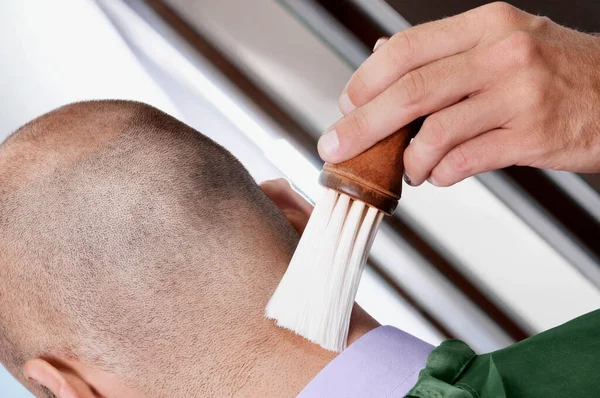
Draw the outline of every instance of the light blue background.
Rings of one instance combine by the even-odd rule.
[[[23,387],[0,365],[0,398],[33,398],[33,395],[31,394]]]

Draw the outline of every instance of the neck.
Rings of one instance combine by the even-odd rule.
[[[257,350],[248,380],[238,391],[237,396],[258,396],[281,397],[295,396],[330,362],[336,357],[337,353],[326,350],[287,330],[275,326],[272,321],[264,319],[265,330],[268,335],[264,341],[264,346],[262,350]],[[356,304],[352,314],[348,340],[349,345],[372,329],[380,325]]]
[[[204,356],[194,357],[193,362],[183,365],[174,372],[175,367],[170,365],[165,368],[177,375],[168,379],[175,384],[171,386],[162,386],[173,395],[159,393],[152,395],[152,389],[130,387],[115,375],[85,364],[77,360],[69,360],[64,363],[77,374],[82,375],[101,396],[114,397],[183,396],[178,392],[201,392],[206,393],[209,389],[213,395],[287,397],[296,396],[337,354],[326,350],[291,332],[275,326],[271,320],[262,319],[257,323],[246,329],[249,337],[222,346],[224,351],[228,351],[226,367],[219,370],[209,368],[215,362]],[[352,314],[348,341],[349,345],[371,330],[380,325],[356,304]]]

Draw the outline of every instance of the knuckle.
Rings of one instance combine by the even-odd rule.
[[[406,97],[409,103],[415,103],[419,102],[423,100],[425,95],[425,80],[422,73],[418,70],[414,70],[404,75],[399,81],[398,88],[401,91],[400,94]]]
[[[289,181],[285,178],[278,178],[274,180],[272,180],[275,185],[277,186],[277,188],[283,191],[286,191],[291,188],[291,185]]]
[[[350,125],[349,127],[351,132],[353,136],[359,139],[366,137],[369,133],[369,121],[367,115],[363,112],[354,112],[351,117],[350,121]]]
[[[265,185],[271,188],[273,188],[273,190],[282,190],[287,186],[285,185],[289,185],[288,181],[284,178],[278,178],[274,179],[268,180],[262,182],[262,185]]]
[[[386,55],[391,61],[393,65],[404,65],[409,64],[413,56],[415,45],[416,45],[415,40],[412,34],[405,30],[393,35],[390,39],[388,45],[383,47],[386,51]]]
[[[529,67],[535,65],[539,60],[541,56],[541,48],[537,38],[533,35],[531,33],[520,30],[511,34],[505,39],[504,44],[506,47],[506,51],[511,63],[515,66],[520,68],[523,67]]]
[[[448,153],[447,158],[448,165],[450,169],[463,175],[465,174],[469,174],[472,169],[472,161],[468,158],[464,152],[461,144],[454,149]]]
[[[545,16],[532,16],[530,24],[533,31],[539,31],[537,32],[546,31],[553,23],[553,21],[549,18]]]
[[[499,2],[490,3],[482,7],[482,10],[486,13],[487,17],[499,22],[503,25],[510,26],[514,24],[519,14],[519,10],[515,7],[508,3],[499,1]]]
[[[443,122],[438,118],[440,117],[430,116],[425,119],[423,125],[421,135],[423,141],[428,145],[437,148],[443,148],[449,146],[451,138],[449,133]]]
[[[362,100],[366,95],[368,91],[368,86],[363,76],[363,71],[360,69],[352,76],[351,81],[347,88],[346,92],[351,102],[356,105],[362,104]]]

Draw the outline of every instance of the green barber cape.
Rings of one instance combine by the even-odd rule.
[[[456,340],[445,341],[429,355],[425,369],[420,372],[418,382],[406,397],[417,398],[541,398],[600,397],[600,309],[549,330],[503,349],[483,355],[477,355],[463,342]]]

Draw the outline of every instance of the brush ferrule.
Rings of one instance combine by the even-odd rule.
[[[324,186],[363,202],[372,207],[374,207],[388,215],[392,215],[397,207],[400,196],[390,191],[382,190],[372,184],[368,181],[354,175],[348,174],[341,170],[337,170],[326,163],[319,177],[319,183]]]
[[[403,178],[403,154],[411,139],[418,130],[418,123],[414,122],[380,141],[359,155],[355,157],[334,165],[326,162],[318,180],[322,185],[361,201],[390,216],[395,210],[401,197]]]

